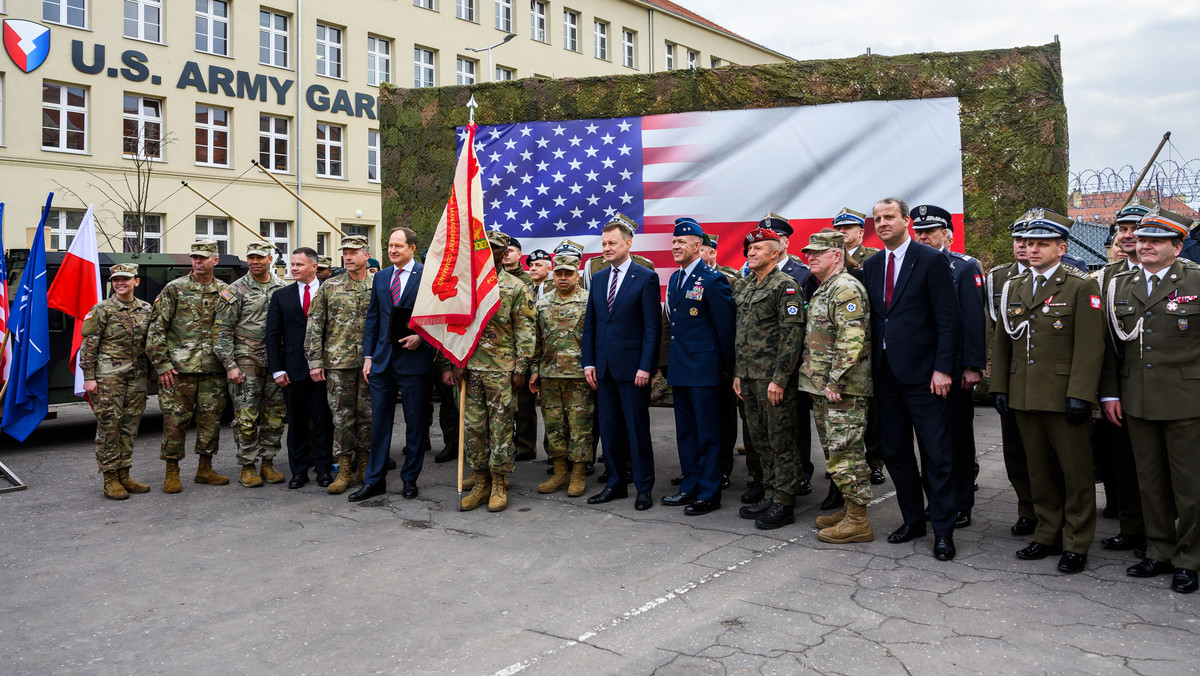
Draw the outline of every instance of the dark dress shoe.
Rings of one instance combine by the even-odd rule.
[[[386,493],[386,487],[384,483],[380,482],[375,484],[365,484],[357,491],[353,493],[347,498],[349,502],[359,502],[374,497],[382,495]]]
[[[720,502],[701,500],[697,500],[686,506],[683,512],[689,516],[695,516],[707,514],[716,510],[720,507]]]
[[[1101,512],[1101,516],[1105,518],[1111,519],[1115,519],[1119,518],[1119,511],[1116,505],[1112,504],[1113,505],[1106,505]]]
[[[965,528],[971,525],[971,514],[969,510],[959,511],[956,516],[954,524],[955,528],[958,529]]]
[[[447,446],[434,456],[434,462],[439,464],[454,460],[458,457],[457,449]]]
[[[606,468],[597,478],[598,483],[606,484],[609,477],[609,473]]]
[[[591,462],[587,462],[585,466],[585,475],[590,476],[594,474],[595,470],[595,463]]]
[[[871,485],[881,485],[887,481],[882,468],[874,468],[870,470],[869,481]]]
[[[936,559],[942,561],[950,561],[956,556],[956,549],[953,540],[951,536],[936,536],[933,549],[933,553]]]
[[[762,500],[765,493],[765,489],[760,481],[751,481],[747,490],[740,498],[741,502],[745,504],[753,504]]]
[[[536,450],[531,449],[517,452],[514,457],[514,460],[519,462],[524,461],[531,461],[536,459]]]
[[[1063,553],[1059,561],[1057,568],[1060,572],[1067,573],[1076,573],[1081,572],[1085,569],[1087,560],[1087,555],[1069,551]]]
[[[904,523],[887,537],[888,542],[894,544],[898,544],[907,542],[919,537],[924,537],[927,533],[925,523]]]
[[[1011,534],[1015,536],[1026,536],[1031,535],[1035,532],[1037,524],[1036,520],[1025,517],[1020,517],[1010,529]]]
[[[631,469],[626,469],[623,476],[623,483],[628,485],[633,483],[633,477]]]
[[[395,460],[389,456],[385,464],[385,469],[389,471],[397,469],[398,466]]]
[[[325,488],[333,483],[333,478],[331,473],[327,472],[318,472],[316,476],[316,482],[319,487]]]
[[[1198,582],[1197,571],[1181,568],[1176,570],[1173,578],[1171,587],[1173,591],[1180,593],[1192,593],[1196,591],[1198,587]]]
[[[831,479],[829,491],[825,499],[820,505],[820,509],[825,511],[839,509],[844,505],[844,498],[841,491]]]
[[[404,481],[402,496],[406,499],[414,499],[419,495],[419,491],[415,481]]]
[[[638,492],[635,501],[635,509],[639,511],[644,511],[650,509],[653,503],[652,497],[649,491]]]
[[[665,506],[684,506],[692,503],[696,501],[696,495],[684,492],[680,492],[672,496],[665,496],[660,499],[661,504]]]
[[[303,474],[294,475],[289,482],[288,487],[290,489],[298,489],[307,484],[309,480],[306,472]]]
[[[1110,538],[1101,539],[1101,543],[1103,547],[1110,550],[1121,551],[1132,550],[1145,541],[1144,537],[1131,536],[1122,534]]]
[[[1140,578],[1149,578],[1171,573],[1176,569],[1169,563],[1147,558],[1136,564],[1128,568],[1126,572],[1128,576]]]
[[[768,511],[770,507],[774,504],[771,500],[764,497],[764,499],[752,505],[746,505],[740,508],[738,513],[740,518],[747,519],[756,519]]]
[[[685,474],[682,474],[676,477],[675,477],[670,480],[671,485],[677,486],[681,485],[686,476]]]
[[[599,493],[588,498],[588,504],[603,504],[618,499],[623,499],[628,497],[628,490],[622,483],[615,487],[606,487]]]
[[[1144,539],[1140,544],[1135,547],[1133,551],[1135,557],[1141,559],[1147,558],[1147,548],[1148,544]]]
[[[931,516],[929,508],[925,508],[923,512],[923,520],[926,521],[931,521]]]
[[[720,485],[721,489],[724,490],[729,488],[731,484],[728,474],[723,474],[722,479]]]
[[[755,520],[755,525],[758,529],[769,530],[776,529],[795,522],[794,511],[794,506],[787,506],[777,503],[772,503],[769,509],[761,516]]]
[[[812,493],[812,487],[809,479],[801,479],[797,484],[795,491],[795,495],[799,497],[806,496]]]
[[[1017,558],[1024,560],[1038,560],[1046,558],[1048,556],[1061,554],[1063,551],[1060,546],[1051,546],[1035,542],[1031,542],[1028,546],[1016,552]]]

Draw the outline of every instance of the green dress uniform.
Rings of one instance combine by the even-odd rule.
[[[145,351],[147,332],[151,317],[151,304],[139,299],[126,303],[113,295],[99,303],[85,316],[81,330],[83,340],[80,348],[78,362],[85,380],[96,380],[98,393],[90,399],[97,420],[96,441],[96,459],[101,472],[130,468],[132,464],[132,446],[146,404],[148,369]]]
[[[871,256],[879,252],[880,249],[865,246],[861,244],[851,252],[847,252],[845,259],[845,267],[848,269],[861,269],[864,261]]]
[[[1002,455],[1007,476],[1017,498],[1017,511],[1019,519],[1026,519],[1031,523],[1037,520],[1033,505],[1032,490],[1030,486],[1028,462],[1014,413],[1010,411],[1008,415],[1001,415]],[[1014,261],[993,267],[987,274],[986,287],[988,302],[988,335],[993,337],[992,351],[993,355],[992,379],[995,378],[996,368],[994,354],[995,337],[997,333],[997,322],[1001,306],[1001,292],[1005,283],[1023,274],[1028,268]]]
[[[552,459],[565,459],[572,463],[591,462],[593,422],[595,409],[594,394],[584,377],[582,365],[582,328],[587,306],[588,291],[578,285],[570,296],[563,298],[556,289],[550,289],[536,302],[536,345],[532,359],[533,370],[539,377],[541,407],[545,421],[547,454]]]

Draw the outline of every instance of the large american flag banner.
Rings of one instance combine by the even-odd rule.
[[[876,200],[892,195],[913,204],[933,203],[955,214],[955,249],[962,251],[962,166],[957,98],[863,102],[782,108],[686,113],[635,117],[516,123],[480,127],[475,146],[482,170],[486,227],[520,238],[525,253],[539,248],[550,251],[565,237],[584,244],[586,254],[598,254],[601,228],[617,211],[642,224],[634,239],[633,251],[652,259],[665,283],[673,268],[669,245],[675,219],[686,215],[697,219],[706,231],[721,236],[717,261],[738,268],[743,262],[741,239],[769,210],[788,218],[797,232],[790,241],[790,252],[799,254],[810,233],[827,226],[844,206],[869,214]],[[880,246],[869,225],[867,243]],[[466,129],[459,129],[459,147],[466,140]]]

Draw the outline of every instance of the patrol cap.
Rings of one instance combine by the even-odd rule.
[[[832,220],[833,227],[846,226],[854,226],[865,227],[866,217],[864,213],[858,212],[846,207],[841,210]]]
[[[1128,222],[1137,223],[1155,207],[1155,204],[1146,200],[1139,198],[1134,198],[1131,202],[1122,208],[1117,214],[1115,221],[1117,223],[1123,223]]]
[[[687,236],[689,235],[699,237],[703,239],[705,235],[701,227],[695,219],[688,217],[675,219],[675,226],[673,232],[673,237]]]
[[[330,257],[326,256],[321,256],[318,263],[317,268],[320,269],[327,269],[331,268],[332,261]]]
[[[801,250],[806,254],[817,253],[831,249],[844,249],[845,237],[842,232],[834,230],[827,232],[824,231],[813,233],[810,237],[809,243]]]
[[[246,256],[255,255],[265,257],[270,257],[275,253],[273,247],[268,243],[261,241],[255,241],[246,245]]]
[[[1026,212],[1024,217],[1028,219],[1028,226],[1018,236],[1024,239],[1051,239],[1060,238],[1064,240],[1068,238],[1072,224],[1071,220],[1053,211],[1043,208],[1036,208]]]
[[[368,242],[366,237],[361,235],[348,235],[343,238],[339,249],[343,250],[364,249],[368,248]]]
[[[952,217],[949,211],[935,205],[919,205],[910,212],[913,219],[913,230],[925,230],[940,227],[953,231]]]
[[[373,258],[369,258],[367,266],[368,267],[380,268],[380,263],[377,259]]]
[[[553,261],[551,254],[541,249],[536,249],[527,256],[526,261],[526,265],[532,265],[532,263],[539,261]]]
[[[606,227],[615,223],[622,224],[629,229],[631,233],[635,233],[638,227],[637,223],[628,217],[618,211],[605,225]]]
[[[769,211],[758,224],[759,229],[766,229],[771,230],[782,236],[791,236],[795,231],[785,218]]]
[[[190,252],[190,256],[198,256],[207,257],[217,255],[219,251],[217,242],[213,240],[197,240],[191,245]]]
[[[715,234],[708,233],[704,233],[704,241],[702,242],[702,246],[706,246],[711,248],[716,249],[718,245],[719,236]]]
[[[1133,232],[1136,237],[1151,237],[1168,238],[1175,237],[1186,238],[1195,220],[1163,208],[1159,206],[1155,206],[1144,216],[1138,221],[1138,229]]]
[[[510,245],[511,239],[508,235],[498,230],[491,230],[487,232],[487,239],[490,246],[502,248],[506,248]]]
[[[115,264],[110,267],[110,279],[123,278],[135,278],[138,274],[138,265],[130,263],[128,264]]]
[[[555,255],[566,253],[572,254],[578,257],[582,257],[583,251],[583,245],[570,239],[563,239],[554,250]]]
[[[576,256],[567,254],[561,254],[553,257],[554,271],[566,270],[578,272],[580,264],[580,258]]]

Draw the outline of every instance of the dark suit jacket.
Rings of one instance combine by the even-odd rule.
[[[673,273],[668,284],[667,304],[665,310],[666,323],[664,337],[669,343],[667,358],[670,365],[667,375],[670,386],[716,386],[722,383],[722,374],[733,374],[733,345],[736,313],[728,281],[724,275],[700,262],[685,281],[681,292],[678,287],[681,271],[677,270]]]
[[[661,312],[659,279],[656,273],[632,261],[626,279],[622,280],[610,314],[607,304],[607,294],[612,268],[608,265],[593,275],[585,316],[582,349],[583,366],[596,367],[598,379],[610,374],[616,381],[632,381],[639,369],[652,374],[657,369]]]
[[[955,252],[944,252],[948,257],[960,310],[962,333],[960,356],[953,376],[958,377],[966,366],[982,371],[986,365],[988,336],[986,332],[986,305],[983,273],[978,263],[974,258]]]
[[[885,307],[885,271],[889,253],[886,249],[864,261],[863,268],[871,309],[873,368],[881,368],[886,331],[888,364],[899,381],[907,385],[928,384],[934,371],[953,375],[961,337],[961,320],[957,301],[946,291],[953,288],[953,281],[947,257],[930,247],[911,240],[898,273],[890,306]]]
[[[296,283],[292,283],[277,290],[270,298],[265,333],[265,339],[268,375],[285,370],[291,381],[301,381],[308,378],[310,369],[304,354],[304,344],[307,326],[307,318],[304,313]]]
[[[394,373],[402,375],[427,375],[432,371],[433,348],[424,340],[416,350],[396,349],[394,344],[387,342],[387,334],[390,326],[393,306],[391,295],[391,282],[396,269],[394,264],[374,274],[370,303],[364,329],[364,355],[372,358],[371,374],[387,372],[391,367]],[[407,280],[400,301],[400,307],[413,308],[424,265],[415,261],[410,280]]]

